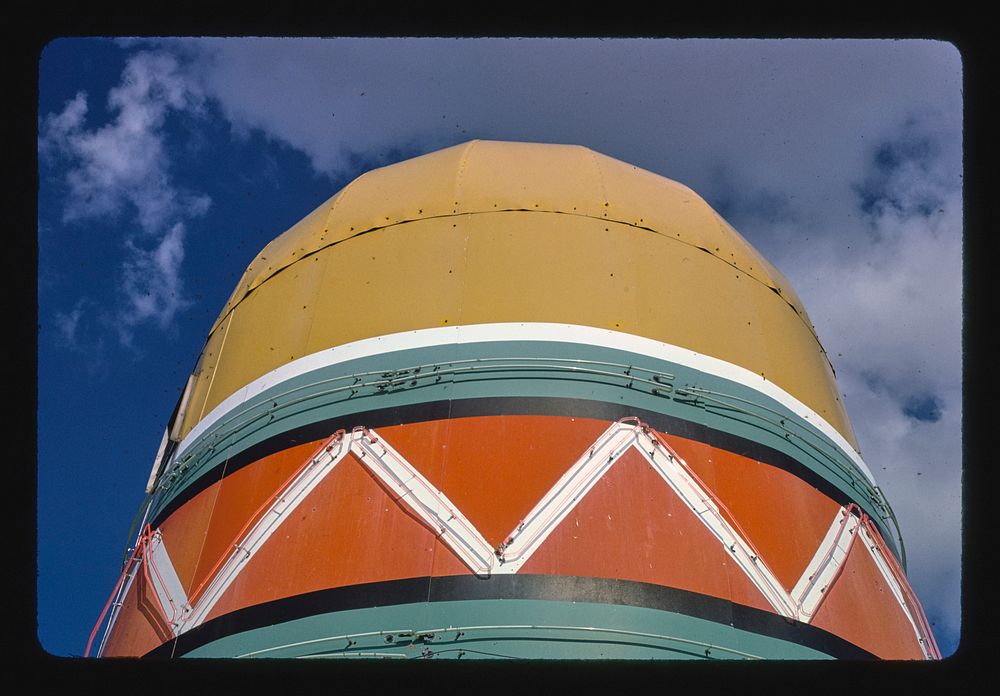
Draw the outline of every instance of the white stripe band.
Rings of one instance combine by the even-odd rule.
[[[574,343],[626,351],[677,364],[737,383],[755,390],[771,398],[811,424],[838,446],[864,474],[872,485],[876,485],[873,475],[859,454],[834,427],[818,414],[781,388],[757,374],[737,365],[683,348],[644,337],[606,329],[577,325],[549,323],[492,323],[422,329],[359,340],[314,353],[287,363],[256,379],[227,397],[198,423],[180,443],[175,457],[182,457],[194,441],[236,408],[275,385],[310,372],[352,360],[390,352],[452,344],[465,344],[507,341],[538,341]]]

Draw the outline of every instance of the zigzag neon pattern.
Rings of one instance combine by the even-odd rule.
[[[911,610],[907,586],[880,549],[874,528],[855,504],[839,510],[822,542],[791,592],[786,591],[727,508],[657,432],[634,417],[613,423],[554,485],[499,546],[494,549],[445,494],[433,486],[408,461],[374,431],[359,426],[350,433],[337,431],[253,514],[236,537],[232,551],[220,558],[201,585],[187,598],[169,559],[160,530],[143,536],[144,577],[154,589],[167,624],[177,636],[201,624],[247,563],[303,499],[351,452],[397,496],[397,502],[417,514],[473,573],[482,576],[516,573],[585,496],[626,452],[636,449],[727,551],[779,615],[809,624],[836,581],[856,539],[860,536],[914,630],[926,657],[933,658],[937,650],[918,603]]]

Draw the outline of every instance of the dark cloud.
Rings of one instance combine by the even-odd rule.
[[[710,205],[724,218],[739,230],[755,230],[755,242],[761,249],[785,238],[790,227],[800,220],[801,216],[794,200],[795,194],[789,191],[778,191],[738,181],[734,177],[732,171],[722,162],[713,168],[707,189],[702,193]]]
[[[870,171],[861,183],[854,184],[853,188],[858,197],[860,210],[876,226],[881,215],[892,214],[901,217],[919,216],[928,217],[944,210],[945,190],[940,179],[938,162],[943,155],[939,134],[931,131],[919,120],[910,117],[896,136],[875,146],[870,155]]]
[[[942,409],[943,405],[941,399],[935,395],[931,394],[911,395],[905,402],[903,406],[903,413],[908,417],[918,421],[933,423],[939,421],[942,416]]]

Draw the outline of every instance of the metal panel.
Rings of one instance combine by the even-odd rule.
[[[245,326],[267,333],[265,351],[296,356],[353,340],[411,329],[465,322],[551,320],[614,328],[673,342],[726,359],[773,379],[830,421],[851,443],[855,441],[833,382],[829,364],[788,282],[687,187],[577,146],[474,142],[367,173],[265,248],[253,262],[213,330],[201,374],[210,372],[229,311],[252,304]],[[208,408],[278,363],[245,341],[237,340],[235,359],[206,401],[203,388],[193,400]],[[319,283],[322,308],[310,309]],[[312,269],[328,266],[320,284]],[[302,286],[292,284],[289,274],[301,273]]]
[[[425,327],[510,321],[550,321],[600,327],[646,336],[738,364],[771,380],[823,416],[853,444],[854,439],[823,352],[806,326],[779,295],[707,253],[633,227],[550,213],[509,212],[422,221],[376,232],[328,249],[275,275],[240,304],[225,344],[225,356],[205,406],[205,413],[240,387],[294,357],[361,339]]]
[[[882,502],[857,447],[825,353],[788,281],[698,196],[682,185],[580,147],[475,141],[363,175],[267,246],[250,265],[210,333],[170,432],[170,441],[182,438],[148,505],[160,529],[136,543],[137,564],[108,640],[109,654],[141,652],[172,637],[189,647],[268,618],[298,620],[328,600],[356,610],[387,599],[392,603],[536,598],[548,601],[652,602],[638,606],[674,610],[795,643],[788,626],[810,626],[810,647],[888,657],[937,657],[922,611],[877,529],[862,511],[882,515]],[[512,630],[524,646],[541,639],[565,651],[591,640],[598,656],[618,639],[718,647],[635,627],[552,622],[464,626],[499,645]],[[377,641],[337,655],[374,655],[389,629],[382,626],[350,635]],[[298,462],[305,448],[332,435],[338,452]],[[665,438],[643,423],[611,422],[631,408],[658,428],[680,434]],[[768,642],[729,643],[730,656],[761,656],[740,648]],[[379,420],[377,430],[365,430],[363,412]]]

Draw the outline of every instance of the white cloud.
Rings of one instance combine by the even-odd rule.
[[[131,205],[142,230],[155,234],[177,217],[198,215],[206,210],[209,202],[206,197],[192,195],[177,188],[169,178],[170,159],[165,150],[163,130],[165,120],[171,110],[199,111],[204,100],[200,91],[180,73],[177,59],[163,52],[141,52],[130,58],[123,73],[121,84],[108,92],[108,108],[117,113],[113,121],[93,130],[86,130],[87,96],[81,92],[60,112],[45,119],[40,146],[43,154],[59,153],[69,158],[70,166],[65,176],[70,192],[64,208],[63,220],[69,222],[119,214],[124,206]]]
[[[54,313],[54,321],[60,340],[66,345],[73,348],[78,347],[80,339],[78,333],[85,305],[89,302],[86,298],[80,298],[74,307],[69,313],[59,312]]]
[[[308,154],[318,172],[351,175],[351,153],[372,158],[398,147],[427,151],[475,137],[577,143],[680,180],[706,195],[710,172],[721,160],[740,178],[766,189],[782,191],[810,182],[820,195],[825,177],[843,178],[858,169],[864,147],[904,103],[908,109],[932,101],[952,79],[958,53],[946,43],[926,41],[775,41],[471,39],[268,39],[218,39],[167,43],[191,54],[206,93],[217,99],[228,119],[240,129],[257,129]]]
[[[133,239],[126,240],[129,255],[123,265],[123,276],[121,288],[126,304],[119,316],[122,342],[129,346],[133,329],[141,323],[151,320],[156,322],[161,329],[167,329],[178,312],[191,304],[184,296],[181,269],[184,258],[184,225],[178,222],[162,237],[154,248],[148,249],[137,246],[137,241]]]
[[[897,514],[906,544],[911,581],[929,613],[938,621],[937,629],[957,634],[960,620],[962,419],[962,212],[960,131],[941,127],[935,117],[907,118],[893,133],[868,146],[868,166],[854,178],[854,217],[841,217],[846,229],[813,229],[809,245],[776,245],[774,259],[796,288],[837,371],[837,378],[864,456]],[[913,404],[933,403],[937,409],[915,409]]]
[[[81,359],[81,364],[90,377],[100,379],[108,377],[110,369],[107,359],[107,344],[104,333],[108,320],[106,313],[90,297],[81,297],[75,303],[73,309],[67,312],[57,311],[53,312],[51,325],[54,329],[54,340],[56,344],[75,353]]]
[[[180,221],[205,214],[211,202],[209,196],[193,194],[173,183],[170,174],[171,159],[166,146],[164,130],[168,114],[177,111],[199,113],[205,100],[197,85],[182,74],[177,59],[168,53],[143,51],[129,57],[119,85],[109,91],[107,105],[115,118],[106,124],[87,129],[87,95],[81,91],[60,112],[44,118],[39,145],[40,155],[51,163],[65,159],[67,192],[62,215],[64,223],[112,219],[117,220],[126,214],[140,227],[142,239],[127,234],[125,244],[128,257],[123,265],[121,288],[126,304],[119,312],[117,328],[124,343],[130,343],[132,332],[138,324],[149,320],[164,328],[186,304],[182,294],[181,271],[184,229]],[[60,324],[69,328],[68,319],[79,315],[79,305]],[[156,248],[149,250],[150,239]]]
[[[67,142],[79,132],[83,125],[88,108],[86,93],[81,91],[77,93],[73,99],[68,102],[61,113],[49,115],[45,121],[45,135],[41,138],[39,143],[42,153],[51,155],[55,150],[64,149]]]

